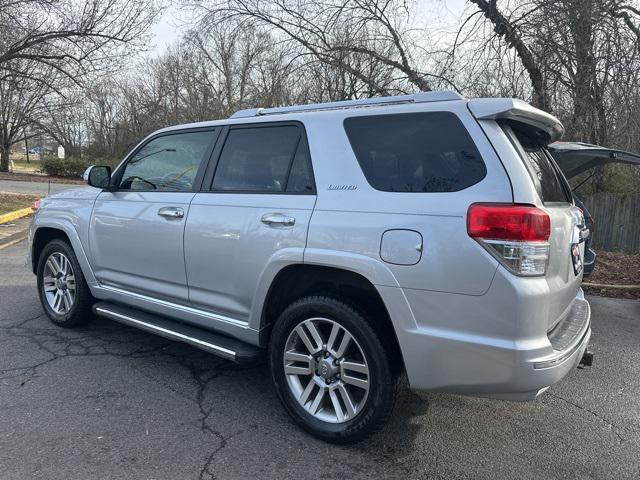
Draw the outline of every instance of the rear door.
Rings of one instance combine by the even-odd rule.
[[[303,125],[295,122],[278,122],[274,123],[230,126],[223,134],[213,155],[218,160],[212,163],[201,192],[196,195],[191,203],[185,234],[185,257],[190,299],[192,306],[242,322],[249,322],[253,299],[261,279],[271,275],[288,263],[302,263],[308,225],[316,198],[310,157]]]

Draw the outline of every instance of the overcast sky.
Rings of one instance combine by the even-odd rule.
[[[464,0],[414,0],[416,5],[417,22],[422,23],[428,22],[432,25],[439,24],[445,29],[457,23],[467,2]],[[151,48],[149,55],[155,56],[162,53],[165,49],[179,38],[182,31],[189,27],[188,17],[181,13],[181,9],[172,6],[166,9],[161,19],[152,29]]]

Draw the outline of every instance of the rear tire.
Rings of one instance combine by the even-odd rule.
[[[37,271],[37,283],[40,301],[47,316],[55,325],[66,328],[73,328],[84,324],[93,318],[91,308],[94,300],[87,285],[75,253],[69,244],[59,239],[54,239],[44,247],[39,257]]]
[[[380,340],[371,326],[357,310],[336,298],[325,296],[313,296],[303,298],[289,305],[279,317],[272,332],[269,350],[269,358],[272,378],[280,399],[295,422],[308,432],[322,440],[334,443],[353,443],[363,439],[381,428],[391,415],[396,397],[397,379],[388,356]]]

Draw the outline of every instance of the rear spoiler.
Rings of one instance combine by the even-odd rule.
[[[482,98],[478,99],[473,99],[468,101],[468,108],[477,120],[497,120],[501,119],[518,121],[527,124],[544,131],[548,134],[550,143],[558,140],[564,134],[564,128],[561,122],[552,115],[534,107],[523,101],[518,99],[506,98]]]

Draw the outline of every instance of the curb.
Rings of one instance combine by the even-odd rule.
[[[583,282],[583,284],[582,285],[590,287],[599,288],[603,288],[620,289],[629,290],[640,289],[640,285],[615,285],[595,283],[591,283]]]
[[[7,214],[0,215],[0,224],[7,223],[20,218],[25,217],[35,212],[30,206],[26,208],[22,209],[7,213]]]

